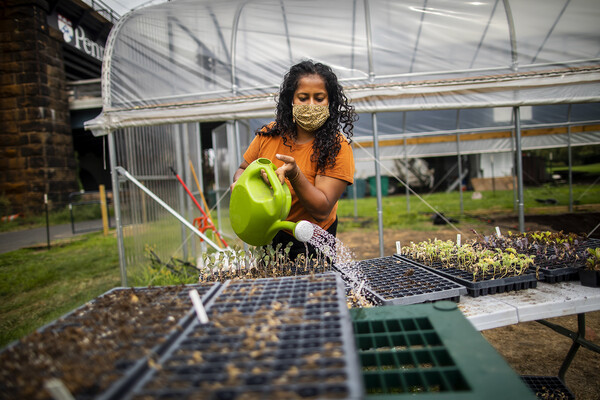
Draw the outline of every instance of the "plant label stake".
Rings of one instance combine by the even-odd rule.
[[[401,243],[400,241],[396,241],[396,252],[397,254],[401,254]]]
[[[56,378],[53,378],[46,381],[44,385],[47,390],[51,395],[54,400],[75,400],[73,396],[68,389],[61,380]]]
[[[209,322],[207,314],[203,305],[199,294],[196,289],[191,289],[189,293],[191,299],[198,318],[201,324],[206,324]]]
[[[460,247],[461,245],[461,234],[457,234],[457,238],[456,241],[457,247]]]
[[[499,227],[494,228],[496,229],[496,232],[497,236],[500,236],[498,237],[502,236],[501,232]]]

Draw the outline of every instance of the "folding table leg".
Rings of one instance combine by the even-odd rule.
[[[596,344],[585,339],[585,313],[577,314],[578,322],[578,332],[573,332],[559,325],[543,320],[536,321],[552,329],[558,333],[568,337],[574,341],[562,364],[558,373],[558,377],[564,382],[565,375],[579,348],[582,346],[597,353],[600,353],[600,346],[596,345]]]

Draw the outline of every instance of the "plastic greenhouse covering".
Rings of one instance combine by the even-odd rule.
[[[397,1],[391,0],[200,0],[179,0],[134,11],[121,19],[114,28],[107,45],[103,75],[103,114],[86,125],[96,133],[122,127],[176,122],[242,119],[271,116],[274,108],[273,100],[283,75],[293,63],[307,58],[323,62],[334,68],[359,112],[397,111],[590,102],[599,100],[600,4],[595,0],[460,1],[446,0]]]
[[[226,187],[255,129],[273,118],[278,87],[290,66],[306,58],[332,66],[360,117],[355,126],[354,149],[358,178],[378,174],[375,157],[384,169],[396,159],[515,151],[515,122],[520,123],[522,149],[600,144],[600,2],[596,0],[492,0],[470,1],[442,0],[176,0],[136,10],[121,18],[110,33],[105,51],[102,82],[103,112],[85,125],[96,135],[109,135],[114,187],[119,186],[113,167],[120,164],[156,191],[159,197],[172,198],[174,189],[180,192],[169,202],[185,215],[195,213],[167,169],[176,164],[190,188],[195,181],[186,167],[189,161],[200,175],[202,168],[198,123],[228,121],[213,133],[216,197],[226,196]],[[135,197],[129,183],[121,181],[123,216],[116,224],[126,225],[125,236],[136,242],[136,226],[153,219],[142,200]],[[226,220],[226,202],[216,210]],[[520,110],[520,120],[515,121],[515,109]]]

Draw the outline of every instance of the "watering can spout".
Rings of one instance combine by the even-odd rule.
[[[302,220],[296,224],[293,232],[294,236],[297,240],[301,242],[305,242],[309,241],[312,237],[314,233],[314,228],[313,224],[306,220]]]
[[[296,223],[289,221],[281,221],[277,223],[272,226],[270,234],[274,235],[280,230],[287,230],[291,231],[293,235],[298,241],[303,242],[308,242],[312,237],[314,233],[314,228],[313,224],[306,220],[302,220]]]

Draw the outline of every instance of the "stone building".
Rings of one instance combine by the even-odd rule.
[[[77,155],[89,153],[102,154],[102,144],[85,137],[83,121],[99,113],[101,108],[100,93],[101,60],[105,42],[113,23],[111,10],[99,11],[78,0],[3,0],[0,15],[0,195],[4,206],[2,211],[35,213],[44,208],[44,194],[48,195],[51,208],[61,208],[69,202],[69,194],[84,188],[79,175],[82,159]],[[81,89],[82,83],[90,82],[96,89],[91,101],[83,106],[73,98],[74,89]],[[95,182],[110,185],[110,180],[105,176]]]

